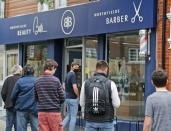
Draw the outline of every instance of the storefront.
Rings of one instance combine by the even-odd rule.
[[[107,1],[103,0],[101,1],[75,6],[34,14],[22,16],[1,20],[0,21],[0,37],[0,44],[4,45],[9,44],[7,45],[19,44],[19,64],[24,65],[27,63],[33,63],[36,67],[36,76],[39,77],[43,70],[43,62],[48,58],[54,59],[59,63],[59,67],[56,73],[57,76],[63,81],[67,72],[69,71],[71,62],[76,61],[80,63],[82,71],[78,75],[78,81],[80,89],[81,87],[81,83],[86,79],[91,77],[94,73],[96,61],[99,59],[104,59],[108,61],[110,67],[109,76],[117,85],[121,100],[121,107],[115,111],[119,120],[118,125],[119,130],[130,129],[135,130],[136,126],[136,122],[143,121],[144,117],[144,104],[147,96],[154,91],[154,87],[151,85],[150,74],[155,69],[156,61],[155,63],[156,43],[156,17],[157,13],[156,8],[156,0],[134,0],[136,1],[129,0],[126,2],[122,0],[118,1],[112,0]],[[139,30],[144,29],[148,32],[148,52],[146,57],[140,57],[139,54],[140,43],[139,36]]]

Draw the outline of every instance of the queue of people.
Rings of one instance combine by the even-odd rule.
[[[18,65],[13,66],[12,71],[12,75],[7,78],[4,82],[3,87],[1,93],[2,98],[5,104],[4,108],[6,109],[6,131],[12,131],[12,127],[14,126],[15,131],[27,131],[27,124],[30,123],[32,131],[62,131],[69,124],[69,131],[75,131],[76,119],[77,117],[79,103],[84,111],[84,118],[86,122],[85,131],[114,131],[114,110],[120,106],[120,100],[118,92],[116,85],[112,80],[108,79],[109,66],[107,62],[103,60],[97,61],[94,76],[83,83],[81,88],[81,92],[79,94],[77,79],[76,75],[79,70],[79,64],[76,62],[72,62],[71,65],[70,70],[67,74],[65,80],[62,85],[59,79],[54,76],[58,66],[57,62],[50,59],[46,59],[44,66],[44,71],[42,75],[37,79],[34,75],[35,70],[34,65],[30,64],[25,65],[23,69]],[[171,117],[170,111],[171,107],[171,93],[167,90],[166,86],[167,82],[167,73],[162,70],[155,70],[152,75],[152,82],[155,87],[157,92],[154,93],[148,97],[147,101],[144,125],[143,131],[167,131],[170,129]],[[62,122],[62,105],[65,101],[67,111],[67,115]],[[166,117],[166,121],[162,121],[165,119]]]

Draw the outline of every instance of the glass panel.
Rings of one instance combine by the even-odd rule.
[[[96,37],[91,37],[93,38],[86,38],[86,61],[85,72],[86,76],[85,79],[91,78],[93,75],[95,70],[97,59],[98,42]]]
[[[0,63],[1,61],[0,68],[0,81],[3,81],[3,79],[4,73],[3,75],[4,71],[4,67],[3,69],[4,61],[4,53],[0,53]]]
[[[4,71],[4,65],[3,67],[4,63],[4,53],[0,53],[0,63],[1,61],[0,68],[0,92],[1,92],[3,81],[4,73],[3,75]],[[0,107],[2,107],[2,98],[0,93]]]
[[[79,72],[76,74],[78,87],[80,90],[81,84],[82,86],[82,48],[71,48],[73,49],[68,49],[68,54],[69,52],[68,56],[69,54],[68,58],[69,56],[69,65],[67,65],[67,74],[70,70],[71,64],[72,62],[76,62],[79,63],[80,67],[79,67],[81,71],[81,72]]]
[[[27,60],[23,63],[28,64],[32,64],[34,65],[36,70],[35,75],[37,77],[39,77],[43,72],[43,66],[44,62],[47,58],[47,44],[45,43],[37,43],[39,44],[35,44],[25,45],[25,50],[24,55],[25,53],[25,60]]]
[[[50,0],[48,1],[49,9],[49,10],[54,9],[55,9],[55,0]]]
[[[67,0],[59,0],[59,7],[65,7],[67,3]]]
[[[66,47],[67,46],[73,46],[78,45],[82,45],[82,37],[76,37],[78,38],[73,38],[67,39]]]
[[[108,37],[109,49],[109,76],[116,84],[118,88],[119,94],[121,101],[121,105],[119,109],[117,109],[116,114],[117,115],[119,119],[132,120],[143,120],[144,118],[144,94],[145,74],[145,60],[143,59],[142,58],[140,62],[139,53],[139,39],[138,32],[134,34],[124,34],[116,36],[117,35]]]
[[[13,44],[11,45],[6,45],[6,50],[9,51],[16,51],[18,48],[18,44]]]
[[[5,5],[4,1],[0,0],[0,19],[5,17],[4,16]]]
[[[10,70],[14,64],[15,65],[18,64],[18,53],[7,53],[7,75],[8,77],[11,73]]]

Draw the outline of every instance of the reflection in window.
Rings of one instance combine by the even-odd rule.
[[[109,55],[108,53],[109,59],[109,76],[116,84],[118,88],[119,94],[121,101],[121,105],[119,109],[117,109],[116,114],[117,115],[119,119],[132,120],[143,120],[144,118],[144,94],[145,74],[145,63],[144,58],[140,60],[139,53],[139,38],[138,33],[135,32],[135,34],[125,34],[112,36],[112,35],[108,37],[109,49]]]
[[[97,59],[97,48],[98,42],[96,38],[97,37],[93,37],[91,38],[87,38],[86,41],[86,62],[85,71],[86,77],[85,79],[91,78],[93,75],[95,70]]]
[[[47,44],[45,43],[40,43],[38,44],[27,45],[26,43],[25,48],[24,54],[25,56],[25,64],[32,64],[34,65],[36,70],[35,75],[37,77],[38,77],[42,74],[44,70],[43,69],[43,65],[45,61],[47,58]]]
[[[67,0],[57,0],[55,1],[59,1],[59,6],[57,7],[65,7],[67,4]]]
[[[11,66],[18,64],[18,44],[14,44],[10,45],[6,45],[6,49],[7,53],[6,58],[7,56],[6,60],[7,58],[7,64],[6,62],[7,66],[6,73],[7,76],[11,75],[11,70],[9,70],[13,67]]]
[[[74,37],[76,38],[71,38],[67,39],[66,46],[71,46],[82,45],[82,37]]]
[[[1,61],[0,68],[0,81],[3,81],[3,76],[4,76],[3,72],[4,72],[3,68],[4,62],[4,53],[0,53],[0,63]]]
[[[67,0],[47,0],[49,1],[45,1],[42,5],[39,1],[38,6],[38,12],[41,12],[55,9],[63,7],[65,7],[67,3]]]
[[[3,68],[4,62],[4,53],[2,53],[4,52],[0,53],[0,63],[1,61],[0,68],[0,90],[1,92],[3,82],[4,72],[4,66]],[[3,105],[2,104],[2,98],[0,93],[0,109]],[[0,48],[1,48],[1,47],[0,46]]]
[[[11,75],[11,70],[10,69],[14,66],[12,65],[17,65],[18,63],[18,53],[14,53],[16,52],[7,54],[7,76]]]

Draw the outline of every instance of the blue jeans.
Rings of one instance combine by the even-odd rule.
[[[34,131],[38,131],[39,130],[38,127],[38,116],[30,112],[21,111],[17,111],[16,113],[17,121],[17,131],[27,131],[27,123],[30,123],[31,127],[31,130]]]
[[[14,127],[15,131],[16,131],[16,112],[12,109],[6,109],[6,131],[12,131],[12,128],[14,124]]]
[[[97,123],[95,122],[86,121],[85,131],[114,131],[115,130],[114,125],[114,121],[110,122]]]
[[[78,109],[79,100],[77,99],[66,99],[65,104],[66,102],[67,110],[67,115],[63,121],[63,127],[64,129],[69,122],[69,131],[74,131],[76,122],[77,115]]]

